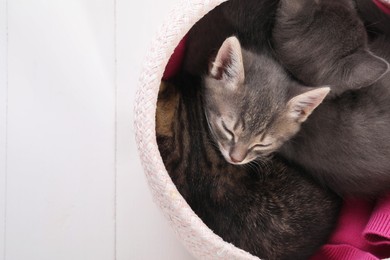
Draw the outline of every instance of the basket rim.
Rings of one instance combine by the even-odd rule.
[[[259,258],[225,241],[211,230],[193,211],[178,191],[171,179],[164,165],[158,149],[155,130],[155,122],[157,98],[159,88],[165,67],[176,46],[194,24],[206,14],[220,4],[228,0],[188,0],[180,2],[168,15],[151,44],[143,65],[139,79],[139,83],[135,99],[134,112],[134,124],[135,134],[138,151],[147,181],[155,203],[157,204],[181,241],[190,253],[198,259],[214,259],[218,258],[229,259],[243,259],[254,260]]]

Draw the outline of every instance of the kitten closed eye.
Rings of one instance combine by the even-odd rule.
[[[257,144],[253,147],[267,147],[272,145],[272,143],[269,143],[265,144]]]
[[[263,149],[261,148],[269,147],[273,144],[271,143],[266,143],[264,144],[257,144],[251,147],[250,150]]]
[[[226,135],[227,133],[226,137],[227,136],[229,140],[234,140],[234,136],[235,136],[233,132],[227,128],[227,127],[224,122],[223,120],[221,124],[222,126],[222,127],[225,131]]]

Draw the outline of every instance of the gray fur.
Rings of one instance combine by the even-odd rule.
[[[217,68],[214,61],[210,67],[210,73],[204,77],[204,89],[206,113],[212,131],[223,155],[228,162],[236,164],[243,164],[256,159],[256,157],[270,154],[299,131],[300,125],[323,99],[328,92],[330,88],[307,88],[292,80],[280,65],[269,55],[256,53],[243,49],[239,45],[234,48],[229,47],[229,41],[236,42],[232,36],[226,40],[219,51],[216,60],[220,60],[220,54],[225,53],[224,48],[230,49],[232,55],[225,61],[216,63],[223,65]],[[231,72],[232,68],[240,68],[245,71],[239,71]],[[215,75],[214,71],[221,71],[221,75]],[[234,59],[240,55],[243,59]],[[239,81],[237,77],[243,78]],[[244,64],[236,64],[242,62]]]
[[[372,53],[367,46],[367,34],[365,28],[356,11],[352,0],[282,0],[277,12],[273,34],[273,41],[276,54],[282,64],[298,79],[311,86],[326,85],[331,85],[332,90],[331,95],[336,96],[349,89],[356,89],[371,85],[383,76],[388,70],[389,65],[386,61]]]
[[[345,74],[343,84],[332,84],[332,92],[337,92],[334,98],[326,100],[317,108],[310,106],[309,115],[294,121],[290,116],[289,105],[295,98],[314,90],[301,85],[289,77],[280,65],[268,55],[242,50],[245,80],[232,91],[227,91],[225,82],[209,74],[205,79],[205,95],[206,113],[220,149],[226,160],[235,164],[243,164],[278,151],[289,160],[302,166],[312,175],[342,195],[367,196],[376,196],[388,191],[390,187],[390,75],[382,71],[370,79],[375,81],[367,86],[360,85],[366,78],[356,80],[359,84],[354,86],[344,84],[351,82],[349,73],[351,64],[346,67],[332,66],[331,73],[320,72],[328,69],[327,64],[345,64],[345,56],[348,60],[357,58],[358,66],[367,66],[366,61],[360,50],[350,55],[342,55],[323,39],[315,46],[308,46],[322,51],[318,52],[306,49],[307,54],[300,52],[301,47],[297,45],[291,51],[307,56],[314,68],[315,84],[322,85],[333,82],[332,76]],[[379,37],[362,51],[372,50],[369,56],[378,62],[378,68],[387,70],[387,62],[390,58],[390,39],[383,35]],[[321,54],[329,53],[324,63],[318,63]],[[225,128],[218,124],[218,120],[231,121]],[[252,146],[268,144],[272,145],[252,150]],[[297,68],[307,66],[298,59]],[[333,44],[340,44],[348,49],[350,45],[337,42]],[[372,75],[364,69],[360,74]],[[234,136],[229,141],[227,132]],[[237,124],[245,127],[233,127]],[[306,109],[299,111],[305,114]],[[223,132],[226,138],[221,138]],[[380,64],[386,65],[383,69]],[[326,74],[330,77],[321,77]],[[344,38],[339,37],[339,42]],[[297,6],[294,10],[299,10]]]
[[[304,166],[312,174],[341,194],[375,196],[390,190],[390,74],[386,74],[373,85],[353,92],[346,92],[338,98],[326,101],[318,107],[303,125],[297,136],[283,146],[280,152],[287,158]],[[372,48],[379,56],[386,54],[389,61],[390,40],[384,36],[379,38],[373,43]]]
[[[322,181],[341,194],[374,196],[390,190],[390,76],[388,72],[388,63],[390,56],[390,40],[384,36],[379,36],[369,47],[365,28],[350,0],[320,0],[316,1],[302,0],[281,0],[273,33],[275,49],[279,59],[295,77],[307,84],[316,85],[331,85],[331,95],[340,97],[325,101],[303,125],[297,136],[283,146],[280,152],[291,160],[302,165]],[[292,13],[289,6],[294,2],[304,3]]]

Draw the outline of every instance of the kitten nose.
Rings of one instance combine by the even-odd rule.
[[[232,156],[230,156],[231,161],[235,163],[239,163],[242,162],[243,159],[239,158],[238,159]]]
[[[230,151],[229,155],[232,162],[236,163],[240,163],[241,162],[245,159],[246,155],[247,154],[241,153],[240,152],[236,150],[231,150],[233,151]]]

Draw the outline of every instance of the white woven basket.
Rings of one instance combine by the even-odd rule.
[[[253,260],[258,258],[226,242],[220,237],[213,233],[192,210],[178,191],[167,173],[157,146],[155,128],[156,105],[159,88],[165,67],[176,46],[192,26],[208,12],[226,0],[183,0],[168,16],[168,20],[162,25],[157,36],[153,42],[146,58],[140,78],[139,87],[136,97],[135,108],[135,122],[136,136],[139,152],[154,199],[187,249],[198,259],[234,259]],[[390,0],[378,0],[386,5],[390,6]]]
[[[198,259],[258,259],[247,252],[238,248],[231,244],[226,242],[220,237],[213,233],[192,210],[177,190],[166,170],[157,146],[155,128],[156,103],[161,79],[166,65],[176,46],[192,26],[208,12],[226,0],[183,0],[168,16],[168,20],[162,25],[157,36],[153,42],[146,58],[140,78],[139,87],[136,97],[135,108],[135,119],[136,139],[140,156],[151,191],[155,201],[161,209],[176,233],[189,251]]]

